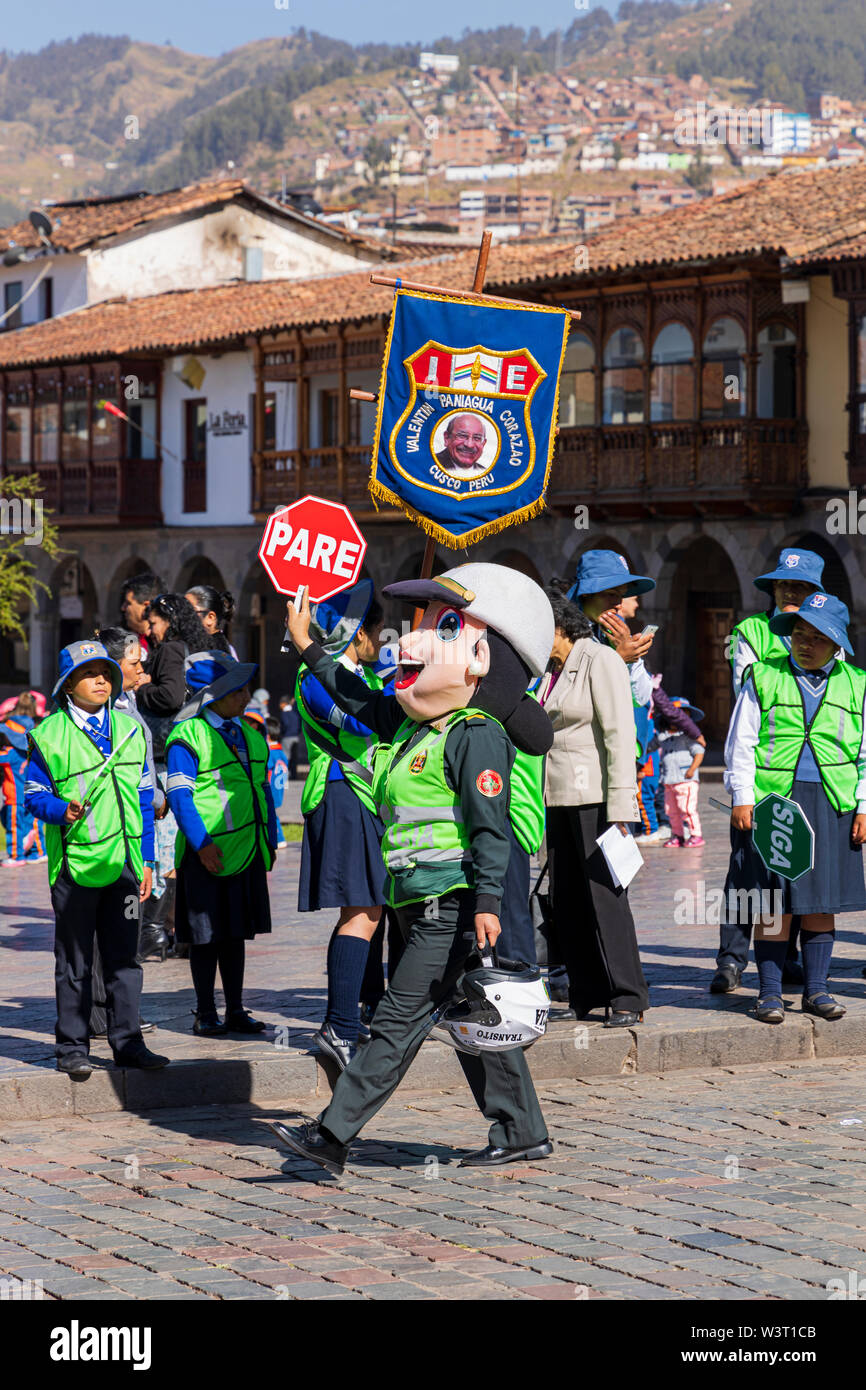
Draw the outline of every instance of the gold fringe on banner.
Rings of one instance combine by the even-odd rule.
[[[525,507],[496,519],[459,536],[454,535],[411,506],[377,480],[371,479],[368,485],[371,495],[398,508],[427,534],[452,549],[461,549],[508,528],[528,520],[542,512],[546,506],[544,494]]]

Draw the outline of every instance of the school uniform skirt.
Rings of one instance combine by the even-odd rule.
[[[829,802],[821,783],[795,781],[789,796],[800,805],[815,834],[814,868],[792,883],[769,871],[754,846],[751,832],[732,830],[732,850],[724,892],[726,904],[730,892],[755,889],[768,894],[781,893],[781,899],[767,896],[768,914],[772,914],[776,903],[781,902],[784,914],[831,914],[866,910],[866,885],[864,881],[863,850],[850,842],[854,811],[838,813]]]
[[[348,783],[343,778],[327,782],[324,796],[317,807],[305,817],[302,844],[298,899],[298,910],[303,912],[348,906],[362,907],[381,906],[385,900],[385,873],[381,845],[384,827],[381,821],[363,805]]]
[[[177,892],[175,914],[175,928],[177,940],[185,944],[206,945],[232,939],[252,940],[257,934],[270,933],[272,928],[266,867],[259,851],[251,864],[239,874],[227,876],[214,876],[205,869],[196,853],[187,848],[177,872]]]

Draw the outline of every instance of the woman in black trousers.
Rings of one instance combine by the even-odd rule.
[[[569,977],[569,1001],[578,1017],[586,1017],[595,1007],[605,1009],[605,1027],[631,1026],[641,1021],[648,999],[627,892],[614,886],[604,857],[595,840],[613,823],[624,827],[638,819],[633,706],[627,666],[612,647],[592,640],[589,620],[556,589],[548,589],[557,627],[550,672],[543,680],[540,697],[554,727],[554,744],[546,758],[545,779],[548,854],[551,866],[551,898],[557,959],[565,961]]]

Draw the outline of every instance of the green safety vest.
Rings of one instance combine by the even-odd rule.
[[[857,762],[862,736],[862,715],[866,682],[866,672],[848,663],[836,662],[829,676],[824,696],[809,725],[805,721],[804,699],[786,656],[751,666],[751,674],[761,711],[759,740],[755,752],[755,800],[770,794],[785,796],[790,794],[798,761],[806,742],[812,750],[827,797],[837,812],[851,811],[856,805],[855,791],[858,780]]]
[[[304,702],[301,688],[302,678],[309,673],[302,665],[297,676],[295,689],[296,707],[301,718],[308,754],[309,769],[302,794],[301,809],[304,816],[310,814],[320,803],[325,793],[331,763],[338,754],[344,755],[338,760],[343,764],[345,759],[360,763],[377,742],[375,734],[364,736],[343,731],[317,721]],[[346,781],[367,809],[376,814],[376,808],[368,783],[352,767],[343,765],[343,770]],[[380,676],[365,668],[367,687],[372,690],[382,690],[384,683]]]
[[[111,749],[115,749],[133,727],[136,732],[124,746],[117,759],[93,791],[93,799],[84,816],[77,823],[57,825],[45,824],[50,884],[54,884],[63,866],[75,883],[88,887],[103,887],[116,881],[128,860],[136,879],[141,880],[143,872],[142,838],[143,826],[139,789],[146,758],[146,745],[142,726],[127,715],[110,710]],[[88,735],[81,730],[65,710],[54,712],[29,734],[47,768],[54,794],[65,801],[81,800],[106,759]]]
[[[175,725],[166,741],[166,753],[175,744],[184,744],[199,761],[193,792],[193,801],[210,837],[222,852],[221,877],[240,874],[253,861],[258,847],[269,870],[275,857],[268,840],[268,812],[266,795],[268,747],[261,735],[242,722],[241,726],[249,761],[249,771],[245,768],[240,757],[204,716],[193,716]],[[175,846],[175,867],[179,866],[186,849],[186,836],[179,830]]]
[[[788,648],[781,637],[772,632],[769,627],[769,613],[761,612],[749,616],[734,627],[732,635],[743,639],[755,653],[755,661],[765,662],[775,658],[788,658]],[[736,654],[736,645],[732,643],[730,650],[730,660],[733,668]]]
[[[539,850],[544,836],[546,817],[543,792],[544,766],[544,756],[534,756],[517,750],[511,771],[509,813],[515,835],[522,848],[532,855]]]
[[[372,791],[386,828],[381,845],[389,879],[387,893],[389,905],[397,907],[474,886],[469,833],[464,823],[458,794],[450,789],[445,777],[444,758],[447,735],[457,723],[474,717],[493,718],[478,711],[466,708],[452,712],[442,730],[430,727],[424,737],[407,752],[405,746],[418,728],[418,723],[407,718],[398,729],[391,744],[379,744],[368,757],[373,773]],[[520,843],[530,843],[536,821],[533,798],[519,796],[513,805],[509,795],[509,814]]]

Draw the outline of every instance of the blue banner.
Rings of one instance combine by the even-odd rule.
[[[542,511],[555,439],[559,380],[571,317],[566,310],[550,307],[526,308],[493,302],[484,304],[401,289],[397,291],[387,339],[380,387],[370,489],[373,496],[396,505],[432,535],[450,547],[462,547]]]

